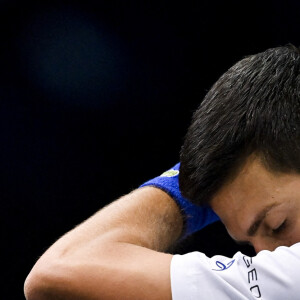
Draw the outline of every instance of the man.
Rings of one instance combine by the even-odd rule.
[[[33,268],[25,281],[25,294],[28,300],[59,299],[257,299],[299,299],[300,291],[299,279],[300,273],[300,51],[292,45],[272,49],[243,59],[226,72],[210,90],[194,115],[181,152],[181,163],[141,187],[104,208],[61,238],[45,252]],[[179,239],[217,220],[217,214],[234,239],[252,244],[258,253],[256,257],[251,258],[238,253],[232,258],[217,256],[208,259],[203,253],[195,252],[184,255],[173,255],[166,253],[169,247]],[[179,192],[178,175],[182,194]]]

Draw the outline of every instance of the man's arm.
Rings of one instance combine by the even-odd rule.
[[[144,187],[125,196],[104,208],[61,238],[48,249],[38,261],[28,276],[25,283],[25,294],[28,300],[61,299],[132,299],[171,299],[170,266],[172,255],[164,253],[179,237],[182,231],[183,221],[178,207],[172,198],[166,193],[156,188],[150,187]]]

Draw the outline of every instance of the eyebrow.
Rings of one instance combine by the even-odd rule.
[[[277,203],[275,203],[268,206],[264,209],[258,214],[253,222],[247,231],[247,235],[250,236],[254,236],[256,233],[263,220],[264,220],[268,212],[274,207],[280,205]]]

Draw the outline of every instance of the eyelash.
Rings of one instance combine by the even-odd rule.
[[[282,224],[278,227],[274,229],[272,229],[272,233],[274,234],[278,234],[282,232],[285,228],[286,227],[286,223],[287,223],[285,219]]]

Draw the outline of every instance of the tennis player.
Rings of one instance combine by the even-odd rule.
[[[56,241],[38,260],[25,281],[25,295],[28,300],[61,299],[115,299],[122,300],[143,299],[147,300],[170,299],[178,300],[209,299],[262,299],[266,300],[287,299],[300,299],[300,50],[292,45],[274,48],[244,58],[227,71],[212,87],[194,114],[183,145],[179,163],[159,176],[143,184],[134,191],[105,207]],[[170,255],[168,250],[173,244],[220,218],[233,239],[253,245],[257,253],[256,257],[249,257],[239,252],[230,258],[219,255],[211,258],[200,252],[194,252],[183,255]]]

